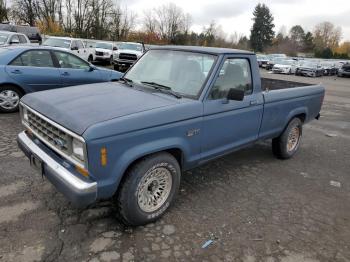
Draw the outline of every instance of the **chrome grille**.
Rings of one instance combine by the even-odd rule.
[[[33,111],[28,110],[28,124],[32,131],[38,135],[42,139],[46,142],[50,144],[60,151],[66,154],[70,155],[72,152],[71,144],[72,146],[72,137],[68,134],[54,126],[39,116],[32,112]]]
[[[137,56],[136,54],[120,53],[119,56],[120,59],[131,60],[137,60]]]

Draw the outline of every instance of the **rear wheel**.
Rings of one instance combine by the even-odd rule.
[[[277,158],[282,159],[288,159],[292,157],[297,151],[299,147],[301,138],[302,136],[302,123],[300,119],[298,118],[293,118],[289,123],[286,128],[280,136],[272,140],[272,149],[273,153]]]
[[[181,173],[179,165],[176,159],[169,153],[164,152],[148,156],[142,159],[132,166],[127,173],[126,176],[121,185],[117,195],[116,202],[119,216],[122,222],[128,225],[136,226],[146,224],[156,220],[164,214],[172,203],[178,191],[180,184]]]
[[[18,111],[20,99],[23,95],[21,91],[16,87],[12,86],[1,86],[0,89],[0,112],[9,113]]]

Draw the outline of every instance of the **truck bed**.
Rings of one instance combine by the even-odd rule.
[[[262,91],[273,90],[277,90],[282,89],[299,87],[310,86],[311,84],[299,82],[289,81],[285,80],[281,80],[269,78],[261,78],[261,83]]]

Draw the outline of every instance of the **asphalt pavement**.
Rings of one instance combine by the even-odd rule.
[[[275,75],[262,71],[263,76],[314,83],[322,82],[326,88],[326,95],[320,119],[305,126],[300,150],[295,157],[287,161],[277,160],[271,153],[270,141],[265,141],[207,164],[184,174],[179,195],[173,207],[157,222],[143,227],[131,228],[123,226],[115,218],[115,213],[109,201],[99,203],[87,209],[79,210],[71,206],[69,202],[29,166],[29,162],[16,146],[16,135],[22,130],[18,114],[0,114],[0,261],[188,261],[238,261],[245,262],[264,261],[268,262],[315,261],[350,262],[350,78],[325,77],[315,78]]]

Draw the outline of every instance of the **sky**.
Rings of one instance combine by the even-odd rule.
[[[275,31],[278,32],[285,25],[287,32],[294,25],[298,24],[302,26],[305,31],[313,31],[316,24],[324,21],[328,21],[342,28],[343,37],[341,41],[350,41],[350,0],[259,0],[178,0],[174,1],[160,0],[121,0],[122,5],[133,11],[138,15],[139,23],[143,22],[142,21],[143,10],[151,9],[166,3],[172,2],[183,9],[185,13],[189,13],[192,17],[192,25],[191,29],[196,32],[200,32],[204,26],[209,24],[213,19],[216,23],[221,25],[223,30],[228,35],[235,33],[248,36],[250,35],[250,29],[252,25],[252,13],[255,6],[259,3],[265,3],[270,9],[274,17]]]

